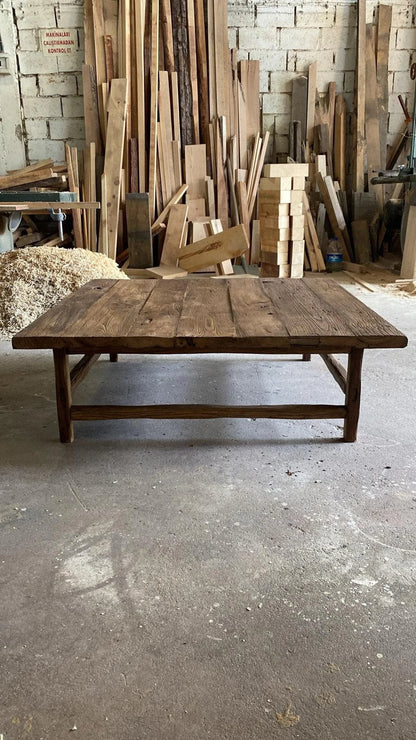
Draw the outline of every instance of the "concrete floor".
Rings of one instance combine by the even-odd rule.
[[[340,422],[241,421],[233,420],[176,422],[138,421],[77,424],[75,444],[66,447],[57,442],[52,361],[49,352],[16,352],[4,341],[0,369],[2,467],[0,509],[1,627],[0,731],[5,739],[61,740],[72,736],[84,740],[264,740],[281,737],[320,740],[413,740],[416,736],[416,589],[415,341],[405,350],[376,350],[365,353],[362,413],[357,444],[342,445]],[[78,398],[116,401],[122,388],[127,402],[153,401],[264,402],[341,401],[341,393],[319,357],[307,365],[291,358],[208,358],[122,358],[118,366],[102,358],[78,392]],[[415,298],[364,290],[354,285],[352,291],[415,340]]]

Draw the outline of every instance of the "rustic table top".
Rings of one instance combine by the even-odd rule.
[[[319,352],[346,352],[354,348],[397,348],[407,346],[407,337],[345,290],[332,279],[222,279],[202,278],[169,280],[94,280],[60,302],[13,338],[13,347],[20,349],[53,348],[76,352],[260,352],[314,351]]]

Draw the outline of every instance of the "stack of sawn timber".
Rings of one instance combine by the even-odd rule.
[[[179,251],[195,242],[204,242],[210,251],[213,238],[216,245],[213,263],[221,274],[230,270],[229,257],[235,257],[234,237],[226,233],[239,225],[240,244],[239,255],[259,261],[258,225],[255,221],[258,188],[269,140],[269,133],[262,137],[259,91],[259,61],[243,60],[237,64],[236,50],[229,50],[226,0],[85,0],[85,60],[83,75],[87,147],[95,148],[97,181],[101,189],[102,210],[97,249],[120,262],[128,257],[130,269],[148,268],[159,262],[167,268],[189,263]],[[168,249],[162,242],[169,237]]]
[[[393,169],[401,155],[404,160],[408,129],[411,119],[403,99],[398,95],[404,114],[403,126],[393,146],[387,147],[388,113],[388,67],[393,6],[380,4],[377,9],[376,23],[367,24],[367,0],[357,0],[357,54],[354,108],[350,127],[345,95],[336,92],[336,82],[330,82],[324,94],[317,91],[317,62],[310,63],[307,75],[301,75],[293,80],[291,121],[289,125],[289,154],[292,161],[310,163],[310,187],[309,198],[321,248],[325,256],[329,236],[336,236],[345,261],[354,261],[364,264],[379,257],[386,232],[382,219],[382,210],[387,199],[400,197],[403,193],[403,183],[392,190],[370,181],[381,171]]]

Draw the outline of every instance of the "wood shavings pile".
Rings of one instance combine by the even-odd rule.
[[[42,246],[25,248],[0,254],[0,338],[8,339],[28,325],[57,302],[92,279],[129,279],[119,269],[115,262],[101,254],[81,249],[65,249],[57,247]]]

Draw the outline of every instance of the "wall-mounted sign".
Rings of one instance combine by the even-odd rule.
[[[78,40],[77,31],[74,29],[46,29],[40,31],[40,42],[42,50],[45,55],[52,55],[59,56],[74,53],[78,48]]]

